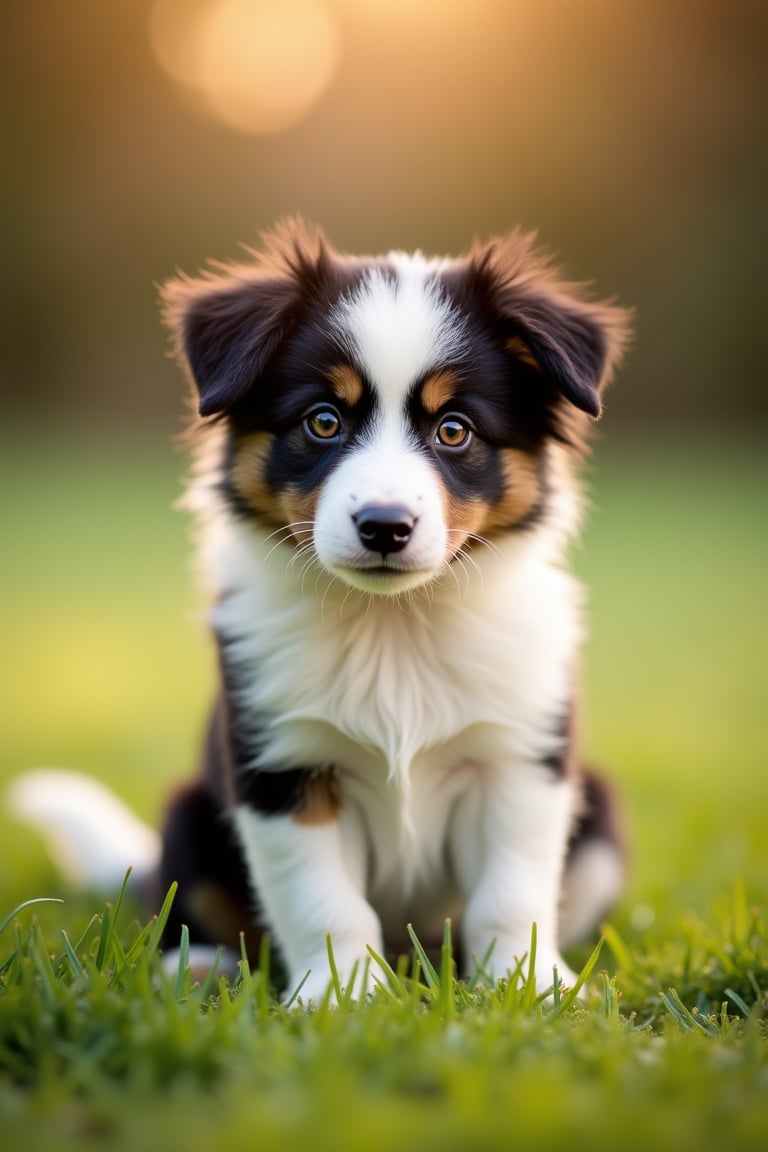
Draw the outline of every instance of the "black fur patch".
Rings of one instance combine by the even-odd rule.
[[[304,769],[287,769],[276,771],[263,771],[255,769],[239,770],[235,783],[237,803],[246,806],[263,815],[272,816],[288,814],[295,811],[301,807],[308,783],[314,774],[312,770]]]
[[[203,886],[215,886],[227,892],[233,903],[241,909],[239,928],[244,930],[253,925],[253,898],[243,858],[229,821],[219,803],[202,780],[178,791],[169,806],[163,830],[163,846],[158,878],[158,900],[163,899],[172,883],[178,883],[178,892],[164,930],[163,939],[166,946],[178,947],[182,925],[189,927],[191,941],[217,943],[223,942],[214,927],[196,914],[192,906],[193,894]],[[237,948],[237,931],[234,938],[225,942]]]
[[[621,856],[627,856],[626,837],[622,824],[616,792],[604,777],[590,769],[584,768],[581,773],[582,783],[582,804],[580,813],[569,838],[568,859],[572,859],[581,847],[590,841],[601,840],[614,845]]]
[[[238,709],[238,673],[230,654],[231,644],[223,643],[219,637],[220,670],[225,691],[214,714],[209,731],[206,753],[206,776],[227,806],[244,805],[263,815],[273,816],[291,813],[302,808],[310,780],[316,775],[317,768],[302,768],[266,770],[253,767],[259,748],[259,734],[256,717],[242,715]]]

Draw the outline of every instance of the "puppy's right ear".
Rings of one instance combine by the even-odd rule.
[[[197,391],[200,416],[207,417],[227,411],[253,387],[295,321],[305,294],[324,274],[329,254],[321,233],[310,229],[299,220],[289,220],[265,238],[265,247],[252,264],[222,266],[195,279],[180,277],[167,283],[161,291],[163,315],[174,336],[177,355],[191,377]]]
[[[175,337],[177,354],[188,371],[197,390],[200,416],[207,417],[228,410],[253,387],[283,338],[298,299],[298,286],[293,278],[256,275],[249,277],[231,274],[217,278],[193,280],[179,279],[169,282],[162,290],[164,316]]]

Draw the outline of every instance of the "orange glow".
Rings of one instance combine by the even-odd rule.
[[[166,72],[180,83],[194,86],[198,71],[198,27],[201,15],[205,7],[205,0],[156,0],[149,14],[149,38],[155,56]]]
[[[246,133],[267,134],[280,132],[301,120],[323,95],[335,74],[339,54],[338,35],[331,15],[321,0],[157,0],[150,15],[150,39],[157,59],[173,78],[201,93],[210,107],[227,124]]]

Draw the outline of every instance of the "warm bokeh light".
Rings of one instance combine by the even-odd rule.
[[[166,72],[179,82],[193,87],[197,84],[200,68],[200,24],[206,10],[210,5],[210,0],[155,0],[149,16],[149,38],[155,56]]]
[[[300,121],[323,95],[335,73],[339,54],[338,34],[332,15],[320,0],[157,0],[150,16],[150,37],[157,59],[176,80],[198,91],[217,115],[229,125],[246,133],[267,134],[281,131]]]
[[[7,214],[15,223],[4,251],[1,389],[16,412],[126,412],[136,419],[176,418],[179,385],[165,352],[154,287],[179,266],[191,272],[209,257],[232,258],[278,218],[297,211],[322,226],[338,248],[366,252],[416,248],[435,254],[462,252],[472,240],[517,226],[536,230],[573,279],[593,279],[596,291],[637,309],[637,335],[620,381],[607,397],[605,426],[637,431],[639,424],[719,427],[723,421],[765,422],[768,400],[764,371],[766,83],[768,4],[710,0],[618,4],[613,0],[224,0],[145,0],[133,3],[70,0],[60,4],[5,5],[3,82],[12,95],[3,142]]]

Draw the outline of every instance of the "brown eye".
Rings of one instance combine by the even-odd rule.
[[[450,448],[463,448],[469,443],[471,436],[471,430],[465,422],[456,416],[447,416],[440,424],[437,429],[436,438],[439,445]]]
[[[341,430],[341,422],[337,413],[330,409],[319,409],[308,416],[305,422],[307,429],[315,438],[323,440],[331,440],[338,436]]]

